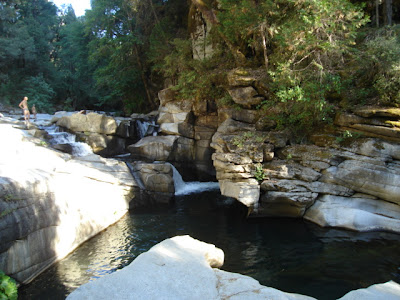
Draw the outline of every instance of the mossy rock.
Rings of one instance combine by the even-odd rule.
[[[378,107],[366,107],[368,108],[363,108],[354,110],[354,113],[359,116],[367,118],[378,117],[382,117],[393,118],[399,120],[400,120],[400,108],[388,107],[390,108]]]

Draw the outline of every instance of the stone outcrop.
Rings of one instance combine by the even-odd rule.
[[[368,107],[369,108],[356,109],[351,113],[344,113],[338,114],[335,120],[336,124],[342,127],[364,135],[365,136],[374,137],[393,141],[400,142],[400,109],[396,108]]]
[[[355,194],[352,198],[332,195],[322,195],[311,208],[305,213],[304,218],[317,224],[324,227],[339,227],[357,231],[381,231],[400,232],[400,206],[373,198],[360,194]]]
[[[26,283],[56,261],[64,257],[82,243],[118,220],[128,211],[130,203],[139,189],[125,164],[116,160],[108,159],[95,155],[76,157],[50,149],[42,140],[32,137],[24,131],[13,128],[13,124],[0,124],[0,136],[3,141],[7,141],[7,145],[0,148],[0,269],[20,282]]]
[[[134,158],[141,159],[147,161],[167,161],[172,163],[178,168],[184,166],[191,169],[193,176],[190,178],[194,180],[204,179],[208,180],[213,178],[215,175],[211,157],[214,151],[210,146],[211,140],[218,126],[218,117],[216,111],[215,103],[206,101],[203,102],[175,100],[175,93],[168,88],[159,92],[159,96],[161,104],[159,111],[159,115],[157,121],[159,128],[159,132],[158,136],[149,136],[142,139],[136,143],[129,146],[127,148]]]
[[[56,124],[74,132],[86,132],[104,134],[108,135],[115,134],[118,126],[114,118],[106,116],[101,114],[93,113],[85,114],[77,113],[70,116],[66,116],[59,119]]]
[[[135,161],[130,165],[132,174],[139,186],[140,192],[130,204],[130,208],[153,207],[164,205],[168,205],[172,203],[175,192],[175,190],[172,166],[168,163],[147,163],[139,161]]]
[[[378,230],[400,232],[398,225],[400,219],[398,213],[400,194],[400,170],[399,157],[400,145],[394,142],[385,141],[374,138],[354,138],[344,142],[336,140],[325,146],[309,145],[288,145],[289,137],[283,132],[260,131],[256,129],[257,118],[249,123],[228,118],[219,127],[211,145],[216,150],[213,159],[222,193],[236,199],[246,205],[254,216],[270,216],[303,217],[322,226],[340,227],[354,230],[365,231]],[[255,194],[258,184],[261,192]],[[253,199],[249,200],[252,194]]]
[[[260,285],[258,281],[249,277],[216,269],[223,265],[224,257],[223,251],[212,245],[194,239],[189,236],[178,236],[166,240],[154,246],[147,252],[141,254],[129,265],[121,270],[81,286],[67,297],[68,300],[91,298],[96,299],[108,299],[112,298],[125,299],[248,299],[315,299],[310,297],[297,294],[286,293],[272,288]]]
[[[248,207],[250,216],[291,217],[305,218],[324,226],[335,226],[358,230],[384,230],[400,232],[395,225],[381,227],[381,218],[385,218],[389,225],[398,218],[379,213],[379,206],[385,207],[389,204],[399,205],[400,193],[400,141],[397,137],[399,128],[399,110],[392,108],[372,108],[356,109],[351,113],[339,113],[334,121],[338,129],[332,133],[316,133],[311,136],[309,144],[294,144],[289,132],[276,130],[277,123],[271,117],[280,107],[271,108],[268,112],[257,111],[257,105],[268,98],[269,94],[263,71],[240,68],[227,72],[226,87],[237,107],[216,106],[214,101],[183,101],[175,99],[176,94],[169,88],[159,93],[161,104],[158,122],[163,136],[147,138],[130,147],[130,153],[143,159],[169,161],[175,165],[193,163],[197,169],[210,170],[213,166],[218,181],[223,195],[234,198]],[[337,216],[342,218],[333,225],[326,209],[327,199],[335,199],[336,203],[345,203],[337,200],[342,198],[354,203],[374,201],[377,205],[377,210],[373,212],[366,210],[366,205],[360,205],[355,211],[375,214],[368,219],[372,224],[355,226],[345,213]],[[322,216],[317,217],[315,212],[307,214],[307,210],[314,211],[319,206]]]

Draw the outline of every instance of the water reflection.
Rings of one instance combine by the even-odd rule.
[[[176,198],[176,205],[168,210],[154,213],[145,212],[128,214],[120,221],[86,243],[69,256],[48,270],[28,286],[21,289],[20,299],[63,299],[79,285],[117,270],[128,264],[138,255],[164,239],[177,235],[188,234],[195,238],[214,244],[225,252],[225,263],[222,269],[251,276],[259,280],[261,284],[277,288],[289,292],[294,292],[312,296],[321,299],[337,299],[350,290],[370,286],[368,285],[399,279],[400,253],[400,236],[387,233],[358,233],[340,230],[327,230],[301,220],[289,219],[267,219],[245,220],[234,206],[232,201],[223,197],[217,192],[205,192]]]

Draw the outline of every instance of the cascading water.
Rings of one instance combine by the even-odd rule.
[[[155,136],[157,135],[157,126],[155,122],[155,120],[148,120],[150,121],[142,120],[136,120],[136,126],[139,140],[146,136],[152,135]]]
[[[42,128],[51,136],[50,144],[53,145],[64,145],[66,144],[71,146],[72,148],[72,155],[80,157],[85,156],[92,154],[93,154],[91,147],[85,143],[79,142],[76,141],[76,136],[73,134],[66,132],[64,132],[60,131],[59,127],[55,125],[50,126]]]
[[[206,191],[218,190],[219,188],[219,183],[217,182],[187,182],[183,181],[183,179],[181,175],[175,167],[171,164],[171,165],[173,169],[173,175],[175,190],[175,195],[178,196],[187,195],[196,193],[200,193]]]

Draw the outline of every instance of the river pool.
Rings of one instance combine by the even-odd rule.
[[[214,244],[225,252],[225,263],[222,269],[247,275],[259,280],[261,284],[282,290],[312,296],[318,299],[336,299],[353,289],[364,288],[376,283],[381,283],[391,280],[400,281],[400,235],[385,233],[362,233],[333,229],[324,229],[300,219],[246,219],[235,201],[224,197],[217,191],[208,191],[195,194],[177,196],[173,206],[156,211],[130,212],[118,222],[82,245],[67,257],[44,272],[30,284],[20,288],[19,299],[49,299],[54,300],[63,299],[80,285],[115,271],[127,265],[137,256],[162,240],[178,235],[189,235],[200,240]]]

